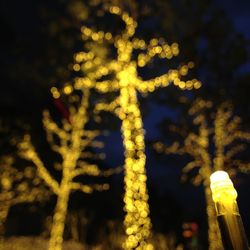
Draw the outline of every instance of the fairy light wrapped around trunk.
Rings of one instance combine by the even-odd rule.
[[[225,171],[216,171],[210,176],[212,195],[215,205],[217,215],[217,219],[219,224],[220,229],[223,243],[225,250],[249,250],[247,239],[241,217],[239,211],[236,199],[237,197],[237,193],[229,176]]]
[[[95,190],[100,191],[109,189],[109,184],[85,184],[78,178],[85,175],[92,176],[108,176],[114,173],[120,172],[120,168],[116,168],[104,170],[99,169],[98,165],[89,163],[89,160],[97,156],[88,151],[90,147],[102,147],[102,143],[96,140],[96,136],[100,135],[100,131],[94,130],[87,130],[86,125],[89,120],[88,111],[90,90],[83,90],[80,98],[71,93],[74,90],[72,86],[66,85],[61,92],[55,86],[50,90],[55,99],[59,98],[61,94],[68,95],[76,101],[70,102],[67,113],[65,107],[61,106],[60,110],[64,117],[61,122],[61,126],[53,121],[48,111],[44,112],[43,122],[49,144],[52,150],[61,155],[62,161],[54,164],[54,168],[61,171],[61,179],[58,181],[56,177],[52,175],[50,169],[45,165],[32,143],[29,135],[25,136],[23,141],[19,145],[19,152],[20,156],[27,160],[32,162],[36,167],[39,176],[57,197],[56,206],[54,212],[49,243],[49,250],[62,250],[63,236],[70,195],[73,192],[78,190],[84,193],[91,193]],[[57,101],[58,105],[63,104]]]
[[[143,123],[137,93],[147,94],[154,91],[160,87],[166,87],[172,84],[182,89],[197,89],[201,87],[201,83],[195,79],[184,82],[181,78],[187,75],[189,69],[194,66],[193,62],[183,65],[177,69],[170,69],[164,74],[148,80],[143,80],[138,73],[138,68],[146,67],[155,57],[162,59],[168,60],[179,54],[179,48],[177,43],[169,44],[163,39],[159,39],[153,38],[148,42],[135,36],[137,22],[126,12],[117,6],[108,6],[107,11],[112,14],[117,16],[125,23],[125,28],[119,34],[115,35],[109,32],[97,31],[84,25],[81,29],[83,40],[99,45],[115,48],[116,52],[115,56],[103,58],[95,51],[90,49],[85,52],[80,52],[75,55],[75,63],[74,67],[77,71],[81,68],[86,76],[86,71],[93,69],[87,76],[77,78],[75,82],[75,87],[79,89],[92,88],[103,94],[113,92],[117,94],[116,98],[112,101],[108,103],[100,103],[96,105],[96,112],[105,111],[114,113],[122,122],[121,129],[123,140],[125,160],[125,172],[124,183],[125,189],[124,202],[125,204],[124,209],[126,213],[124,221],[125,231],[127,235],[126,239],[123,245],[123,249],[153,249],[150,239],[151,235],[151,222],[149,214],[148,195],[146,183],[147,179],[145,168],[146,161],[144,135]]]

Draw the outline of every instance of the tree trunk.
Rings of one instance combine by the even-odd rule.
[[[63,237],[64,230],[68,204],[70,189],[69,191],[69,186],[67,182],[61,184],[60,189],[60,193],[58,194],[56,207],[54,213],[52,224],[51,233],[49,244],[49,250],[60,250],[62,249]]]
[[[8,214],[10,205],[8,201],[6,202],[2,202],[1,206],[0,207],[0,237],[3,237],[5,232],[5,224]]]
[[[5,229],[5,224],[8,214],[10,206],[9,202],[7,202],[9,201],[5,202],[5,204],[3,204],[4,202],[3,201],[0,207],[0,250],[4,250],[4,241],[3,243],[4,239]]]
[[[217,220],[215,205],[212,199],[212,195],[210,187],[210,181],[208,180],[207,179],[204,183],[205,194],[207,215],[208,227],[208,236],[209,250],[222,250],[224,249],[222,243],[221,236]]]
[[[127,237],[123,247],[125,249],[135,249],[136,247],[140,247],[140,249],[148,249],[148,240],[150,236],[151,224],[149,216],[148,196],[147,192],[145,166],[146,156],[144,152],[145,148],[144,141],[144,132],[142,126],[142,120],[139,108],[135,89],[127,87],[121,90],[121,99],[120,103],[122,112],[122,128],[121,128],[125,153],[125,175],[124,179],[125,189],[125,198],[124,196],[125,207],[124,207],[126,214],[124,222]]]

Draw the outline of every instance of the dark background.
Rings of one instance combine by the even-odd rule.
[[[201,187],[195,187],[190,184],[180,184],[180,171],[183,164],[181,159],[177,162],[167,156],[161,158],[155,154],[150,146],[150,141],[161,140],[168,135],[162,133],[160,124],[166,120],[178,120],[183,111],[178,105],[177,96],[202,96],[212,99],[215,103],[227,99],[233,100],[237,113],[244,117],[244,128],[249,128],[250,120],[249,104],[250,76],[249,44],[250,6],[250,1],[195,1],[142,1],[138,2],[137,16],[140,25],[139,35],[146,38],[162,35],[171,42],[176,40],[181,47],[180,61],[193,60],[196,65],[195,70],[191,74],[202,81],[203,87],[200,91],[191,94],[170,88],[159,91],[147,97],[139,96],[146,133],[148,182],[152,220],[156,231],[163,232],[175,231],[180,234],[181,224],[186,221],[193,221],[198,223],[200,227],[200,242],[206,242],[206,219],[203,192]],[[1,62],[0,113],[1,121],[9,127],[9,132],[2,137],[1,154],[12,152],[12,148],[8,146],[8,141],[15,135],[20,136],[27,130],[33,134],[36,142],[41,151],[45,155],[47,151],[47,145],[44,141],[41,120],[42,111],[47,108],[56,112],[56,108],[50,95],[49,88],[55,85],[60,86],[72,78],[68,65],[72,62],[73,53],[81,48],[81,41],[79,35],[79,29],[82,22],[73,15],[75,11],[70,11],[70,5],[78,1],[8,1],[4,0],[0,2],[1,54]],[[80,203],[77,195],[72,197],[71,210],[85,209],[90,219],[88,237],[89,242],[94,241],[92,231],[102,227],[105,221],[109,219],[121,220],[123,215],[122,208],[122,174],[109,179],[114,188],[103,194],[95,194],[91,197],[87,196],[82,197]],[[53,208],[53,200],[50,204],[45,206],[45,212],[37,210],[28,226],[19,226],[25,224],[20,217],[20,213],[24,213],[25,208],[14,208],[9,217],[8,234],[28,234],[41,232],[41,221]],[[123,151],[121,138],[118,125],[113,127],[106,136],[101,137],[105,143],[106,161],[101,163],[106,167],[114,167],[123,163]],[[239,195],[238,202],[248,237],[250,235],[249,196],[250,188],[249,177],[241,174],[235,182]],[[88,21],[95,20],[93,12]],[[165,70],[160,67],[159,71]],[[108,127],[103,125],[104,130]]]

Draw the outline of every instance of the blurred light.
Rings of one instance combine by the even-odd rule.
[[[219,202],[228,203],[233,201],[231,200],[236,200],[237,196],[237,194],[236,190],[235,190],[232,182],[229,177],[228,173],[224,171],[215,171],[210,177],[211,184],[210,184],[212,192],[212,195],[214,202]]]
[[[85,77],[76,78],[75,85],[76,89],[93,88],[101,93],[118,92],[119,96],[109,103],[97,103],[95,112],[107,111],[115,113],[122,121],[121,131],[122,133],[125,152],[125,172],[124,183],[125,181],[124,209],[126,213],[124,221],[125,230],[127,237],[123,245],[123,249],[153,249],[150,239],[151,235],[151,221],[149,215],[148,194],[147,194],[145,165],[146,157],[145,152],[144,133],[142,118],[137,97],[137,92],[144,94],[155,91],[158,87],[164,87],[168,86],[172,83],[181,89],[190,89],[199,88],[201,84],[196,80],[189,81],[188,87],[186,82],[181,80],[182,76],[186,76],[190,67],[194,67],[192,62],[175,70],[169,70],[164,74],[148,80],[143,80],[138,74],[138,67],[146,67],[156,56],[165,59],[169,59],[179,54],[179,47],[177,43],[169,44],[162,39],[152,38],[148,45],[145,41],[134,36],[137,23],[129,14],[121,9],[117,6],[112,6],[107,9],[112,14],[117,15],[125,22],[125,29],[118,35],[112,35],[110,32],[96,31],[88,27],[83,26],[81,29],[83,40],[92,40],[97,47],[105,41],[117,50],[117,58],[113,59],[109,59],[102,54],[95,52],[94,49],[89,49],[89,52],[80,52],[81,58],[75,57],[76,61],[81,62],[81,69],[85,72],[91,72]],[[87,55],[92,52],[96,55],[91,60]],[[135,55],[134,50],[138,50],[137,57],[133,59]],[[99,80],[106,78],[110,80]]]
[[[85,126],[88,121],[88,114],[87,110],[89,106],[89,90],[82,90],[82,97],[73,99],[78,100],[78,105],[69,103],[69,112],[70,122],[66,119],[62,119],[61,126],[51,119],[49,111],[45,111],[43,117],[43,123],[46,133],[48,142],[53,150],[61,156],[62,162],[55,164],[55,168],[63,173],[60,181],[54,178],[43,163],[31,142],[31,139],[29,135],[25,136],[23,141],[19,145],[19,154],[25,159],[33,162],[36,167],[38,177],[42,179],[45,183],[57,197],[57,202],[54,212],[53,221],[51,229],[51,236],[49,242],[49,250],[61,250],[62,248],[63,236],[70,193],[77,190],[87,193],[91,193],[95,190],[100,191],[109,189],[109,184],[99,184],[87,185],[75,181],[76,177],[84,175],[97,176],[109,176],[117,172],[115,169],[101,171],[98,166],[87,162],[87,159],[94,157],[86,150],[91,146],[96,146],[101,147],[103,145],[94,140],[99,135],[99,131],[87,130]],[[62,90],[62,93],[67,95],[71,94],[73,98],[73,87],[69,84],[66,84]],[[54,98],[61,95],[57,88],[52,87],[51,92]],[[26,183],[21,183],[18,187],[20,192],[28,189]],[[29,168],[25,173],[26,177],[32,174]],[[7,181],[4,181],[5,186],[7,186]],[[59,140],[54,140],[56,136]]]

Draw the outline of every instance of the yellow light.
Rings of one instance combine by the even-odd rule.
[[[60,98],[60,94],[57,88],[56,87],[52,87],[50,91],[51,91],[53,98],[57,99]]]
[[[180,73],[181,75],[185,76],[188,72],[188,66],[186,65],[182,67],[181,66]]]
[[[151,38],[150,45],[155,46],[158,44],[158,40],[154,38],[152,40]]]
[[[244,227],[240,215],[236,199],[237,197],[237,193],[229,176],[225,171],[215,171],[210,177],[212,194],[215,205],[217,216],[222,234],[225,247],[225,250],[229,246],[233,249],[249,249],[247,238],[245,234]]]
[[[64,93],[67,95],[71,94],[73,90],[72,86],[70,85],[66,85],[63,89]]]
[[[78,64],[74,64],[73,67],[74,72],[75,71],[79,71],[80,69],[80,65]],[[78,59],[79,59],[79,58],[78,57]]]
[[[194,66],[194,61],[193,63],[192,61],[188,63],[188,67],[191,68],[195,67]]]
[[[110,13],[117,14],[121,13],[120,12],[120,8],[116,6],[112,6],[111,8],[110,6]]]
[[[201,83],[199,81],[195,81],[194,83],[194,87],[195,89],[199,89],[201,87]]]
[[[217,202],[228,203],[236,200],[237,196],[237,193],[230,178],[229,177],[228,173],[224,171],[215,171],[210,177],[210,182],[211,182],[210,186],[212,191],[212,195],[214,202]]]
[[[92,34],[92,38],[95,42],[96,41],[99,39],[99,35],[95,33]]]
[[[105,38],[108,40],[110,40],[112,38],[112,34],[108,32],[108,33],[105,34]]]

